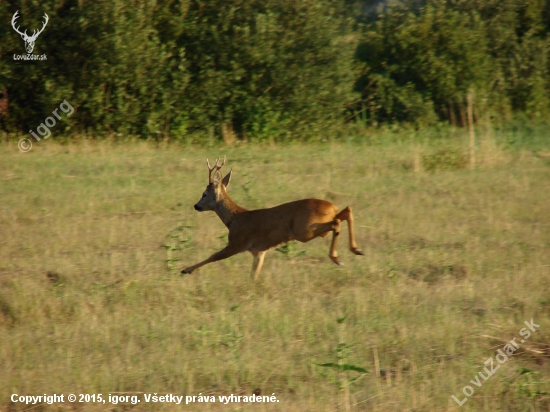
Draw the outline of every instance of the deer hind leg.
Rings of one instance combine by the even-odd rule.
[[[358,248],[355,240],[353,222],[353,217],[351,208],[349,206],[336,215],[335,219],[339,219],[343,221],[345,220],[348,222],[350,250],[357,255],[364,255],[364,253]]]
[[[341,220],[337,218],[332,220],[324,223],[319,223],[315,224],[315,230],[314,228],[313,236],[304,240],[297,238],[300,241],[308,241],[316,237],[325,237],[331,232],[333,232],[333,236],[330,248],[329,255],[330,259],[335,263],[339,265],[343,265],[342,264],[339,259],[337,249],[336,251],[340,230]]]
[[[209,263],[210,263],[228,258],[238,253],[242,252],[243,249],[229,245],[222,249],[221,251],[217,252],[212,255],[207,259],[197,264],[184,269],[180,272],[183,274],[190,274],[195,270]]]
[[[336,218],[331,222],[329,222],[331,226],[331,230],[333,231],[333,236],[330,249],[329,256],[333,262],[337,264],[338,265],[342,265],[342,264],[339,259],[337,250],[336,250],[338,239],[340,232],[340,226],[341,220],[337,218]]]
[[[252,253],[254,257],[252,269],[252,276],[254,280],[256,280],[262,268],[266,251],[263,251],[259,252],[252,252]]]

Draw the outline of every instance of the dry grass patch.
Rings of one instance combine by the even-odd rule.
[[[26,410],[26,405],[10,403],[10,394],[36,395],[46,393],[170,393],[182,395],[276,394],[279,404],[241,405],[243,410],[320,411],[458,410],[485,411],[548,410],[550,321],[550,216],[548,212],[549,164],[542,158],[518,155],[490,146],[478,169],[434,167],[433,173],[424,173],[418,162],[433,149],[408,143],[377,146],[337,143],[275,147],[251,146],[207,149],[147,144],[85,143],[59,145],[49,140],[25,156],[8,147],[0,153],[0,410]],[[249,208],[271,206],[299,198],[320,197],[354,209],[357,241],[366,254],[360,258],[346,250],[347,238],[340,243],[340,255],[346,266],[336,267],[328,258],[329,238],[269,252],[259,282],[250,281],[251,255],[245,254],[203,267],[196,275],[178,276],[176,271],[207,256],[225,245],[227,230],[213,213],[196,213],[192,207],[203,192],[207,177],[205,158],[226,154],[234,173],[230,194],[239,205]],[[514,356],[460,408],[450,396],[463,397],[462,390],[503,343],[515,337],[526,319],[542,325]],[[152,410],[144,401],[136,405],[73,405],[78,410]],[[233,410],[240,405],[196,404],[188,410]],[[176,410],[175,405],[155,404],[155,410]],[[59,406],[40,405],[39,410],[59,410]]]

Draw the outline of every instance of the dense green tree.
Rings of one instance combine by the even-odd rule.
[[[117,0],[104,0],[81,2],[70,0],[62,2],[27,1],[22,4],[13,4],[1,9],[0,14],[4,21],[9,21],[17,9],[25,20],[21,23],[31,31],[45,12],[51,20],[37,42],[36,48],[47,56],[47,61],[13,61],[12,54],[22,54],[22,41],[10,27],[1,33],[3,48],[0,64],[0,88],[7,87],[9,91],[9,116],[4,116],[4,127],[24,129],[37,126],[65,99],[77,109],[76,113],[62,125],[56,126],[56,132],[72,125],[78,131],[108,131],[143,135],[165,129],[174,115],[174,103],[183,92],[186,82],[184,63],[178,49],[169,43],[162,44],[152,24],[155,17],[155,1],[128,2]]]
[[[540,117],[549,112],[548,94],[550,90],[549,61],[550,44],[548,34],[547,18],[548,2],[543,0],[428,0],[424,2],[411,1],[396,5],[364,25],[361,43],[357,51],[357,59],[362,62],[356,88],[362,95],[362,103],[349,106],[357,114],[358,110],[367,113],[370,121],[405,121],[422,124],[444,119],[463,125],[466,100],[468,93],[475,93],[478,112],[492,113],[506,117],[513,111],[523,111],[534,117]]]
[[[345,20],[338,15],[339,3],[330,1],[308,2],[297,2],[285,0],[238,0],[233,2],[191,1],[187,24],[178,44],[185,48],[191,80],[187,94],[191,102],[186,113],[191,128],[226,127],[255,139],[286,137],[298,137],[303,133],[311,136],[330,125],[341,121],[342,104],[350,95],[353,82],[351,67],[353,44],[348,44],[352,37],[346,38]]]
[[[11,28],[2,27],[3,57],[0,68],[0,90],[4,84],[10,91],[10,114],[2,118],[7,129],[32,127],[65,98],[79,110],[70,121],[75,128],[147,136],[160,134],[180,137],[190,132],[208,132],[220,135],[223,130],[234,130],[253,139],[319,136],[321,130],[340,122],[343,103],[352,93],[353,76],[351,64],[354,46],[339,1],[295,2],[286,0],[200,1],[73,1],[31,1],[9,3],[0,13],[6,22],[17,9],[31,22],[46,12],[51,16],[48,28],[41,36],[39,44],[48,57],[47,62],[15,62],[9,59],[22,45]]]
[[[4,0],[0,8],[0,19],[7,23],[19,9],[19,25],[30,32],[42,25],[44,12],[51,20],[35,44],[35,54],[47,54],[47,61],[19,61],[12,57],[24,53],[23,41],[9,24],[0,25],[0,130],[26,132],[40,124],[65,99],[77,109],[73,116],[56,126],[55,134],[65,131],[151,137],[192,138],[197,141],[206,136],[231,139],[237,136],[254,140],[322,138],[340,133],[343,119],[366,119],[368,124],[402,121],[423,125],[445,120],[463,125],[467,97],[474,95],[477,116],[488,114],[507,117],[521,111],[533,118],[547,117],[550,110],[550,0],[327,0],[298,2],[287,0],[236,0],[231,2],[214,0],[93,0]]]

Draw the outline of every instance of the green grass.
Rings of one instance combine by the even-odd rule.
[[[65,393],[139,394],[140,404],[74,404],[75,410],[146,410],[411,411],[547,411],[550,404],[550,330],[550,161],[518,147],[504,147],[490,137],[483,139],[477,154],[479,166],[472,171],[440,154],[464,151],[466,141],[456,137],[421,143],[418,134],[414,141],[399,138],[390,144],[332,143],[312,145],[212,147],[155,146],[147,143],[123,144],[84,142],[65,145],[43,140],[28,154],[20,154],[14,144],[2,143],[0,160],[0,410],[25,410],[32,407],[9,402],[11,394],[30,395]],[[243,254],[204,267],[192,275],[179,276],[176,270],[198,262],[226,245],[227,230],[214,213],[197,213],[192,209],[207,184],[206,159],[226,154],[233,174],[229,195],[245,208],[264,207],[311,196],[354,208],[357,243],[366,256],[354,256],[347,248],[347,226],[338,248],[345,267],[335,266],[328,258],[330,237],[269,252],[258,282],[250,281],[251,254]],[[541,326],[521,347],[461,408],[450,397],[464,398],[462,390],[507,341],[517,336],[530,318]],[[258,390],[264,395],[276,394],[279,404],[146,404],[140,393],[186,395],[249,395]],[[34,410],[71,410],[60,404],[40,406]],[[166,244],[174,249],[168,257]],[[167,257],[175,267],[169,271]]]

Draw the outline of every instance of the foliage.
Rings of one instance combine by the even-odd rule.
[[[125,1],[80,2],[67,1],[60,7],[54,2],[30,1],[21,6],[16,1],[0,9],[2,21],[10,21],[13,13],[19,9],[23,19],[22,26],[31,28],[43,13],[48,13],[50,20],[46,29],[39,37],[36,47],[38,53],[47,55],[47,61],[11,61],[12,54],[22,54],[22,42],[9,25],[2,27],[0,37],[6,46],[4,52],[11,60],[3,59],[0,64],[0,89],[7,87],[9,91],[9,115],[3,122],[4,128],[34,128],[66,98],[77,111],[68,121],[67,129],[74,125],[78,131],[114,132],[147,136],[166,128],[177,112],[177,103],[187,81],[182,61],[183,51],[175,49],[171,43],[161,43],[157,33],[151,25],[156,19],[156,2],[152,0],[137,2],[130,8]]]
[[[350,67],[353,46],[343,47],[344,21],[335,17],[338,3],[332,2],[291,2],[284,0],[255,1],[244,0],[235,2],[195,2],[190,8],[188,20],[194,23],[188,25],[180,41],[185,48],[192,80],[188,92],[194,105],[189,107],[188,115],[194,128],[228,123],[240,133],[255,139],[266,139],[270,137],[292,137],[291,133],[305,133],[317,123],[326,124],[339,119],[342,103],[350,93],[352,82]]]
[[[523,112],[531,119],[544,119],[550,111],[550,0],[327,0],[303,2],[284,0],[210,1],[192,0],[144,1],[8,0],[0,9],[0,18],[6,23],[19,10],[21,27],[31,31],[39,27],[44,12],[51,18],[36,44],[35,54],[46,54],[47,61],[19,61],[11,57],[24,53],[23,42],[8,23],[0,26],[0,130],[25,132],[38,126],[65,99],[76,109],[74,116],[62,120],[55,133],[71,133],[182,139],[189,141],[282,140],[319,140],[343,134],[342,122],[347,119],[368,127],[383,123],[408,122],[418,127],[447,121],[456,126],[466,124],[466,95],[475,95],[475,119],[509,118]]]
[[[352,346],[342,342],[341,341],[334,350],[337,362],[316,363],[317,366],[331,370],[334,372],[333,376],[324,372],[320,372],[321,376],[328,380],[336,386],[340,390],[354,383],[358,380],[365,376],[368,372],[365,368],[358,366],[346,363],[348,357],[353,353]]]
[[[162,246],[166,249],[166,264],[168,272],[173,275],[179,272],[176,266],[181,259],[179,256],[184,249],[188,247],[192,239],[186,232],[194,227],[185,225],[180,220],[175,228],[174,228],[166,235],[165,242]]]
[[[525,111],[532,117],[542,117],[549,109],[548,93],[550,89],[549,63],[550,41],[548,35],[548,2],[524,0],[471,0],[465,1],[427,0],[420,8],[416,2],[396,5],[364,25],[361,43],[357,50],[357,59],[364,64],[357,69],[360,75],[355,88],[362,94],[361,105],[350,105],[352,111],[367,111],[369,123],[384,121],[405,121],[420,125],[435,122],[441,119],[460,125],[466,124],[466,96],[471,91],[475,92],[479,116],[485,112],[507,117],[514,111]]]
[[[123,0],[88,2],[67,1],[60,8],[55,1],[39,2],[34,0],[21,5],[16,1],[9,2],[0,12],[3,21],[10,21],[13,13],[20,9],[23,27],[30,27],[46,11],[51,21],[37,43],[37,52],[47,54],[47,62],[23,62],[3,59],[0,64],[0,91],[7,87],[10,100],[8,116],[2,116],[2,127],[7,130],[31,128],[38,124],[65,98],[78,110],[70,122],[84,131],[112,132],[126,135],[183,137],[188,131],[221,135],[223,126],[251,139],[284,138],[312,136],[341,121],[342,102],[351,96],[353,43],[350,37],[345,38],[347,19],[341,14],[338,1],[306,3],[285,0],[224,2],[180,1],[158,2],[151,0],[129,4]],[[10,26],[2,26],[0,36],[6,58],[22,52],[22,42]]]

